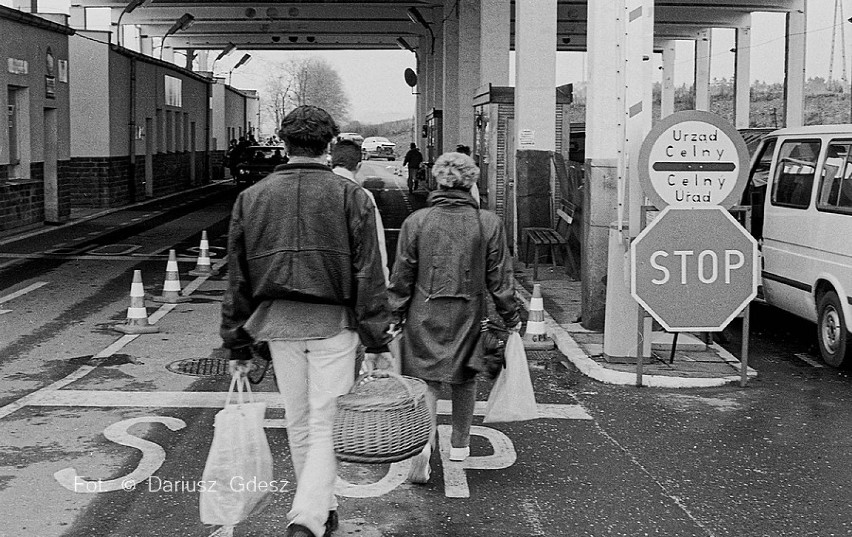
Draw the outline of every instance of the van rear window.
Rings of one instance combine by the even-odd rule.
[[[828,145],[826,157],[821,174],[821,181],[817,205],[818,209],[827,211],[848,212],[852,213],[852,162],[850,158],[852,150],[852,141],[833,141]]]
[[[821,145],[819,140],[803,140],[799,141],[786,141],[781,145],[772,188],[771,203],[775,205],[803,209],[809,207]]]

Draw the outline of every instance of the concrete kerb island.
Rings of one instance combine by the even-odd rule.
[[[547,332],[555,342],[558,349],[581,373],[595,380],[608,384],[636,386],[636,373],[610,369],[592,359],[571,335],[569,331],[564,328],[545,310],[544,315]],[[708,344],[708,349],[716,354],[732,368],[732,375],[711,377],[686,377],[644,374],[642,378],[642,386],[664,388],[694,388],[719,387],[740,382],[740,375],[736,372],[740,366],[740,361],[734,356],[716,343]],[[518,296],[523,300],[525,308],[529,309],[530,293],[518,282],[516,289]],[[755,378],[758,372],[748,367],[748,378]]]

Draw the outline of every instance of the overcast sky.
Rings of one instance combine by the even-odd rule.
[[[271,62],[282,61],[301,55],[315,55],[327,59],[340,75],[350,99],[352,118],[369,124],[414,116],[415,98],[402,78],[405,67],[415,68],[414,53],[397,49],[384,51],[318,51],[310,53],[251,51],[253,61],[232,73],[232,85],[245,89],[262,89],[266,72]],[[807,49],[806,68],[808,77],[828,77],[831,40],[834,32],[837,42],[833,77],[840,80],[843,72],[840,48],[840,27],[846,31],[846,60],[848,75],[852,73],[852,25],[845,20],[852,16],[852,0],[843,0],[843,23],[836,26],[833,21],[835,0],[807,0]],[[781,14],[757,13],[753,15],[751,71],[753,80],[777,82],[783,79],[785,17]],[[711,77],[732,77],[734,55],[730,50],[734,45],[734,30],[719,29],[713,31]],[[585,53],[558,53],[557,58],[557,85],[585,80],[586,76]],[[692,83],[694,65],[692,42],[678,43],[675,79],[676,85]],[[67,13],[68,0],[39,0],[43,9]],[[243,55],[235,53],[217,63],[216,72],[225,74]],[[13,0],[0,0],[0,4],[11,5]],[[509,75],[514,78],[514,64]],[[655,60],[660,63],[659,55]]]

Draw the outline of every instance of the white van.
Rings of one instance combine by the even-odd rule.
[[[852,362],[852,253],[852,125],[822,125],[777,130],[767,135],[754,153],[745,202],[752,204],[752,233],[762,244],[762,280],[764,297],[767,303],[816,323],[818,340],[822,357],[827,364],[837,367]]]

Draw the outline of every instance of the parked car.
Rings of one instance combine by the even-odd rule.
[[[366,137],[361,145],[362,149],[362,159],[367,160],[374,157],[379,158],[385,158],[390,161],[396,160],[395,150],[396,144],[384,137]]]
[[[821,125],[777,130],[766,136],[754,154],[744,202],[752,205],[752,232],[762,244],[762,277],[763,293],[766,303],[816,323],[818,344],[823,360],[831,366],[839,367],[852,361],[852,239],[852,125]]]
[[[282,146],[248,146],[241,154],[239,163],[236,167],[236,171],[235,180],[237,184],[246,185],[252,184],[264,178],[272,172],[277,165],[286,163],[289,159],[286,155],[286,148]]]
[[[361,146],[364,141],[364,137],[357,133],[347,132],[343,132],[345,133],[340,133],[337,137],[337,141],[349,140],[354,142]]]

